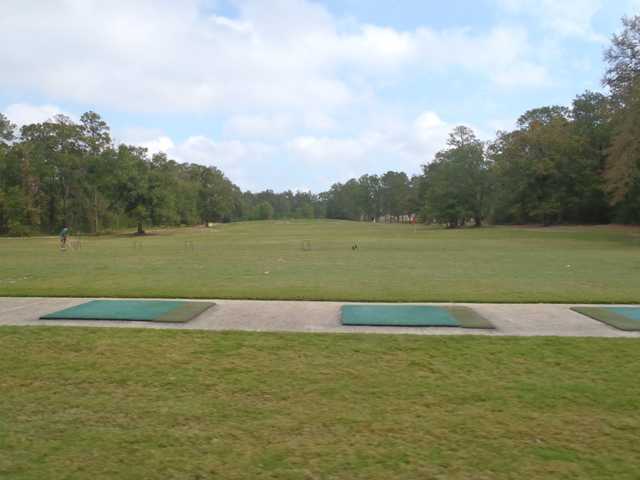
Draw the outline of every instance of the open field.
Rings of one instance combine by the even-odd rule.
[[[224,298],[399,301],[640,303],[640,227],[571,227],[537,228],[501,227],[478,229],[449,230],[407,225],[391,225],[333,221],[271,221],[219,225],[215,229],[192,228],[161,231],[143,238],[124,236],[82,237],[81,248],[60,252],[57,238],[0,238],[0,296],[85,296]],[[351,246],[357,241],[359,248],[353,252]],[[311,249],[303,248],[307,240]]]
[[[348,479],[389,478],[507,479],[520,478],[599,478],[636,479],[640,462],[640,409],[640,384],[634,381],[640,361],[638,340],[600,339],[441,337],[424,338],[400,336],[228,333],[72,328],[0,327],[0,477],[16,479],[108,478],[183,479],[209,478]]]

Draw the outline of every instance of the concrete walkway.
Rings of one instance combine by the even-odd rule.
[[[215,300],[217,305],[186,324],[111,321],[39,320],[42,315],[86,302],[91,299],[69,298],[0,298],[0,325],[35,325],[158,328],[212,330],[273,331],[299,332],[370,333],[396,333],[426,335],[462,335],[466,334],[502,336],[572,336],[595,337],[631,337],[640,338],[640,332],[627,332],[619,330],[570,310],[571,305],[547,304],[458,304],[471,307],[495,324],[496,330],[467,329],[446,327],[409,328],[403,327],[348,327],[340,325],[340,308],[345,302],[275,301]]]

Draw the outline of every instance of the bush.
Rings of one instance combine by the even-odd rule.
[[[267,220],[273,218],[274,210],[270,203],[266,201],[264,201],[256,205],[254,213],[254,218],[258,220]]]
[[[8,223],[8,236],[24,237],[31,236],[34,232],[33,227],[24,225],[18,222],[11,220]]]

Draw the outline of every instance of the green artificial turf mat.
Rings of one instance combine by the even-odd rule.
[[[640,307],[573,307],[572,310],[621,330],[632,331],[640,331]]]
[[[450,307],[407,305],[344,305],[341,310],[342,314],[342,324],[352,326],[394,326],[417,327],[451,327],[474,328],[493,328],[492,324],[468,307]]]
[[[186,323],[215,304],[211,302],[165,301],[137,300],[95,300],[80,305],[42,316],[41,319],[99,320],[138,321],[173,322]]]

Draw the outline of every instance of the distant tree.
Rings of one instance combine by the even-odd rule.
[[[9,185],[7,181],[8,171],[6,156],[9,149],[8,144],[14,137],[15,126],[0,112],[0,234],[8,230],[9,212],[9,192],[8,194]]]
[[[424,184],[422,175],[413,175],[409,180],[409,191],[407,201],[407,212],[411,214],[416,215],[423,210],[424,205],[423,204],[424,193],[423,184]]]
[[[38,198],[30,198],[29,203],[44,199],[46,204],[42,205],[43,218],[41,224],[52,230],[56,230],[64,223],[72,225],[85,216],[86,196],[85,186],[87,167],[83,152],[82,134],[79,126],[66,116],[58,115],[51,121],[23,126],[21,130],[20,156],[23,167],[27,168],[29,173],[24,175],[22,179],[34,179],[37,183]],[[30,191],[24,191],[25,195],[30,195]]]
[[[16,126],[10,122],[8,118],[1,113],[0,114],[0,146],[6,146],[8,142],[12,141],[15,137],[15,132]]]
[[[428,220],[434,220],[439,223],[443,223],[452,228],[463,225],[468,219],[472,219],[476,226],[481,226],[484,215],[489,187],[489,174],[488,163],[484,155],[482,142],[478,140],[472,130],[467,127],[459,126],[454,129],[449,137],[448,148],[437,153],[433,162],[424,166],[424,189],[425,201],[424,214]]]
[[[358,196],[356,202],[360,211],[363,212],[367,219],[380,217],[382,210],[382,187],[380,178],[376,175],[363,175],[358,180],[359,187],[356,192]]]
[[[640,221],[640,176],[638,163],[640,155],[640,16],[622,18],[623,29],[621,33],[612,35],[610,47],[606,50],[604,58],[608,66],[602,82],[610,88],[615,109],[612,121],[613,129],[611,142],[606,163],[605,182],[611,203],[615,208],[618,219],[624,221]]]
[[[225,177],[222,171],[215,167],[206,167],[198,165],[191,165],[191,169],[197,183],[198,197],[198,207],[203,222],[223,221],[234,214],[240,193],[237,188]]]
[[[380,192],[382,208],[383,213],[396,217],[401,215],[405,215],[409,213],[409,180],[407,176],[404,172],[399,172],[389,171],[380,177]]]
[[[108,124],[95,112],[90,111],[83,114],[80,119],[80,131],[84,142],[89,153],[96,156],[104,152],[111,147],[112,141]]]
[[[272,218],[274,213],[274,209],[270,203],[266,201],[261,201],[255,208],[255,218],[258,220],[267,220]]]
[[[600,93],[586,91],[574,99],[570,113],[573,135],[578,137],[580,145],[580,152],[579,163],[583,168],[582,172],[574,182],[582,184],[582,199],[573,215],[572,221],[583,221],[597,223],[606,223],[610,221],[611,210],[609,206],[604,186],[604,175],[607,158],[607,151],[612,139],[612,124],[613,109],[611,99]]]
[[[559,119],[568,119],[570,115],[570,110],[566,107],[556,105],[552,106],[542,107],[529,110],[519,117],[517,121],[517,124],[520,129],[528,129],[532,127],[548,125],[553,122]]]
[[[596,204],[598,208],[606,208],[601,194],[602,190],[600,159],[597,155],[590,154],[588,140],[564,112],[558,112],[555,116],[548,118],[546,122],[523,122],[521,129],[508,133],[501,133],[489,149],[491,157],[495,164],[493,169],[497,180],[497,221],[518,222],[538,222],[546,224],[585,220]]]
[[[615,100],[622,104],[626,103],[625,97],[629,95],[640,73],[640,16],[622,17],[623,29],[621,33],[612,35],[611,44],[605,51],[604,58],[607,68],[603,78],[603,84],[609,87],[613,95]]]
[[[116,163],[117,178],[115,182],[115,201],[120,209],[129,217],[135,221],[138,234],[144,234],[144,224],[151,222],[151,212],[153,199],[150,187],[150,164],[148,160],[146,148],[123,145],[120,145],[117,152]]]
[[[18,139],[14,133],[15,127],[4,116],[0,116],[0,233],[58,232],[62,223],[69,223],[77,231],[98,231],[103,228],[119,228],[121,219],[126,227],[134,223],[141,233],[145,224],[156,225],[185,223],[192,224],[202,221],[228,221],[241,216],[252,207],[244,204],[240,190],[215,167],[177,163],[161,153],[149,158],[147,150],[138,147],[123,145],[114,148],[108,124],[96,112],[88,112],[82,115],[78,124],[65,116],[58,116],[49,121],[22,126]]]
[[[84,154],[86,158],[86,171],[85,194],[88,199],[87,210],[90,218],[87,219],[88,223],[93,226],[93,231],[97,233],[100,229],[100,218],[108,215],[109,202],[105,196],[110,176],[110,162],[113,157],[113,149],[109,126],[96,112],[86,112],[80,117],[80,131],[82,139]]]
[[[361,187],[356,179],[351,179],[344,184],[340,183],[334,184],[326,194],[326,210],[328,218],[359,220],[363,214],[362,205],[358,202],[361,197]]]
[[[616,206],[622,221],[631,222],[640,221],[640,81],[627,96],[626,107],[617,113],[614,125],[613,139],[608,152],[607,166],[605,177],[607,191],[610,195],[611,203]]]
[[[313,203],[305,202],[298,205],[294,211],[294,217],[297,218],[310,219],[314,218],[315,214],[314,208],[312,204]]]

